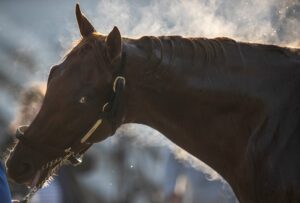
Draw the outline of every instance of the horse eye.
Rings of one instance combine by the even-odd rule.
[[[85,97],[81,97],[79,101],[79,103],[83,104],[87,102],[87,98]]]

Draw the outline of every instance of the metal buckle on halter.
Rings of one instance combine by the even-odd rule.
[[[65,148],[65,152],[68,157],[68,153],[69,155],[68,160],[67,158],[68,163],[74,166],[76,166],[82,163],[83,154],[76,154],[73,152],[71,147],[70,147],[66,149]]]
[[[71,155],[68,159],[68,161],[71,165],[76,166],[80,165],[82,162],[83,155]]]

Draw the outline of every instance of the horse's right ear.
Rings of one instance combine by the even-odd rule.
[[[121,55],[122,49],[122,40],[121,35],[119,29],[115,26],[111,32],[108,35],[106,39],[106,45],[108,58],[112,61],[116,59],[117,57]]]
[[[96,32],[95,28],[92,25],[88,20],[82,13],[80,9],[79,4],[76,4],[76,16],[80,32],[83,37],[85,37],[93,33],[94,32]]]

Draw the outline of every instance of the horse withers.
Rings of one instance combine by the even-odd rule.
[[[144,37],[138,39],[122,38],[117,26],[106,36],[99,34],[76,5],[76,15],[82,39],[67,55],[62,63],[54,66],[50,71],[45,99],[39,113],[29,127],[20,128],[17,134],[18,142],[6,163],[9,177],[15,181],[30,186],[33,193],[42,186],[53,173],[62,165],[68,163],[77,163],[77,157],[84,153],[91,145],[113,135],[117,128],[124,123],[139,123],[148,125],[160,131],[172,141],[216,170],[230,183],[240,202],[253,203],[300,202],[300,139],[299,135],[300,101],[300,50],[269,45],[242,43],[226,38],[207,39],[203,38],[183,38],[178,36]]]

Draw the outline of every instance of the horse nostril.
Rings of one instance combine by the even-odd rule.
[[[31,176],[34,170],[33,164],[29,161],[25,161],[15,162],[8,161],[7,164],[8,172],[9,176],[14,179],[18,179],[22,177],[26,177]]]

